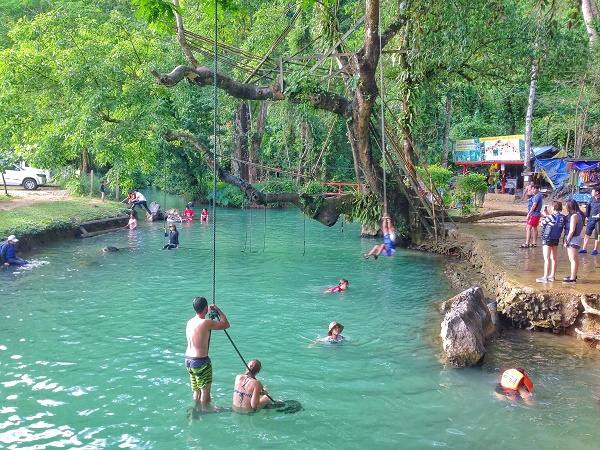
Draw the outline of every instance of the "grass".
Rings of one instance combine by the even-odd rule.
[[[123,204],[115,202],[97,203],[90,203],[89,199],[70,199],[36,203],[27,206],[19,207],[5,211],[0,209],[0,237],[4,238],[10,234],[14,234],[19,237],[36,234],[54,229],[72,228],[76,224],[82,222],[121,216],[127,214],[126,208]],[[0,202],[7,201],[5,196],[0,196]]]

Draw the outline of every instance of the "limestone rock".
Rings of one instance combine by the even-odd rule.
[[[446,360],[458,367],[468,367],[478,364],[485,354],[485,347],[486,341],[495,336],[497,332],[488,307],[485,302],[482,289],[478,286],[473,286],[444,303],[442,310],[446,312],[441,325],[441,334]]]

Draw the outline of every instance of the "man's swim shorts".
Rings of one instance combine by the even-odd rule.
[[[210,358],[208,356],[203,358],[186,356],[186,366],[190,375],[191,387],[194,392],[212,383],[212,366]]]

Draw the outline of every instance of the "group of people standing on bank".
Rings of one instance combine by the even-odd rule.
[[[541,226],[541,232],[544,261],[544,273],[542,277],[536,278],[536,282],[545,283],[555,281],[557,266],[557,251],[562,239],[562,245],[567,251],[570,263],[570,273],[562,279],[563,284],[573,284],[577,282],[579,263],[579,253],[587,253],[586,247],[591,236],[600,222],[600,186],[593,186],[591,192],[591,200],[587,203],[585,214],[581,209],[577,201],[573,199],[565,201],[567,215],[563,215],[563,203],[559,201],[553,201],[551,207],[544,206],[539,185],[531,185],[526,188],[525,193],[528,197],[528,210],[525,243],[519,247],[524,248],[536,247],[538,226]],[[587,223],[584,236],[582,234],[587,217]],[[596,245],[592,254],[597,254]]]

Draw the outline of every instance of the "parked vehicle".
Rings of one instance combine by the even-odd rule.
[[[23,168],[18,165],[14,165],[12,169],[9,169],[4,172],[4,179],[6,183],[6,186],[21,186],[27,190],[36,190],[40,186],[46,184],[47,178],[43,170],[29,167],[27,168]],[[0,182],[1,184],[1,177]]]

